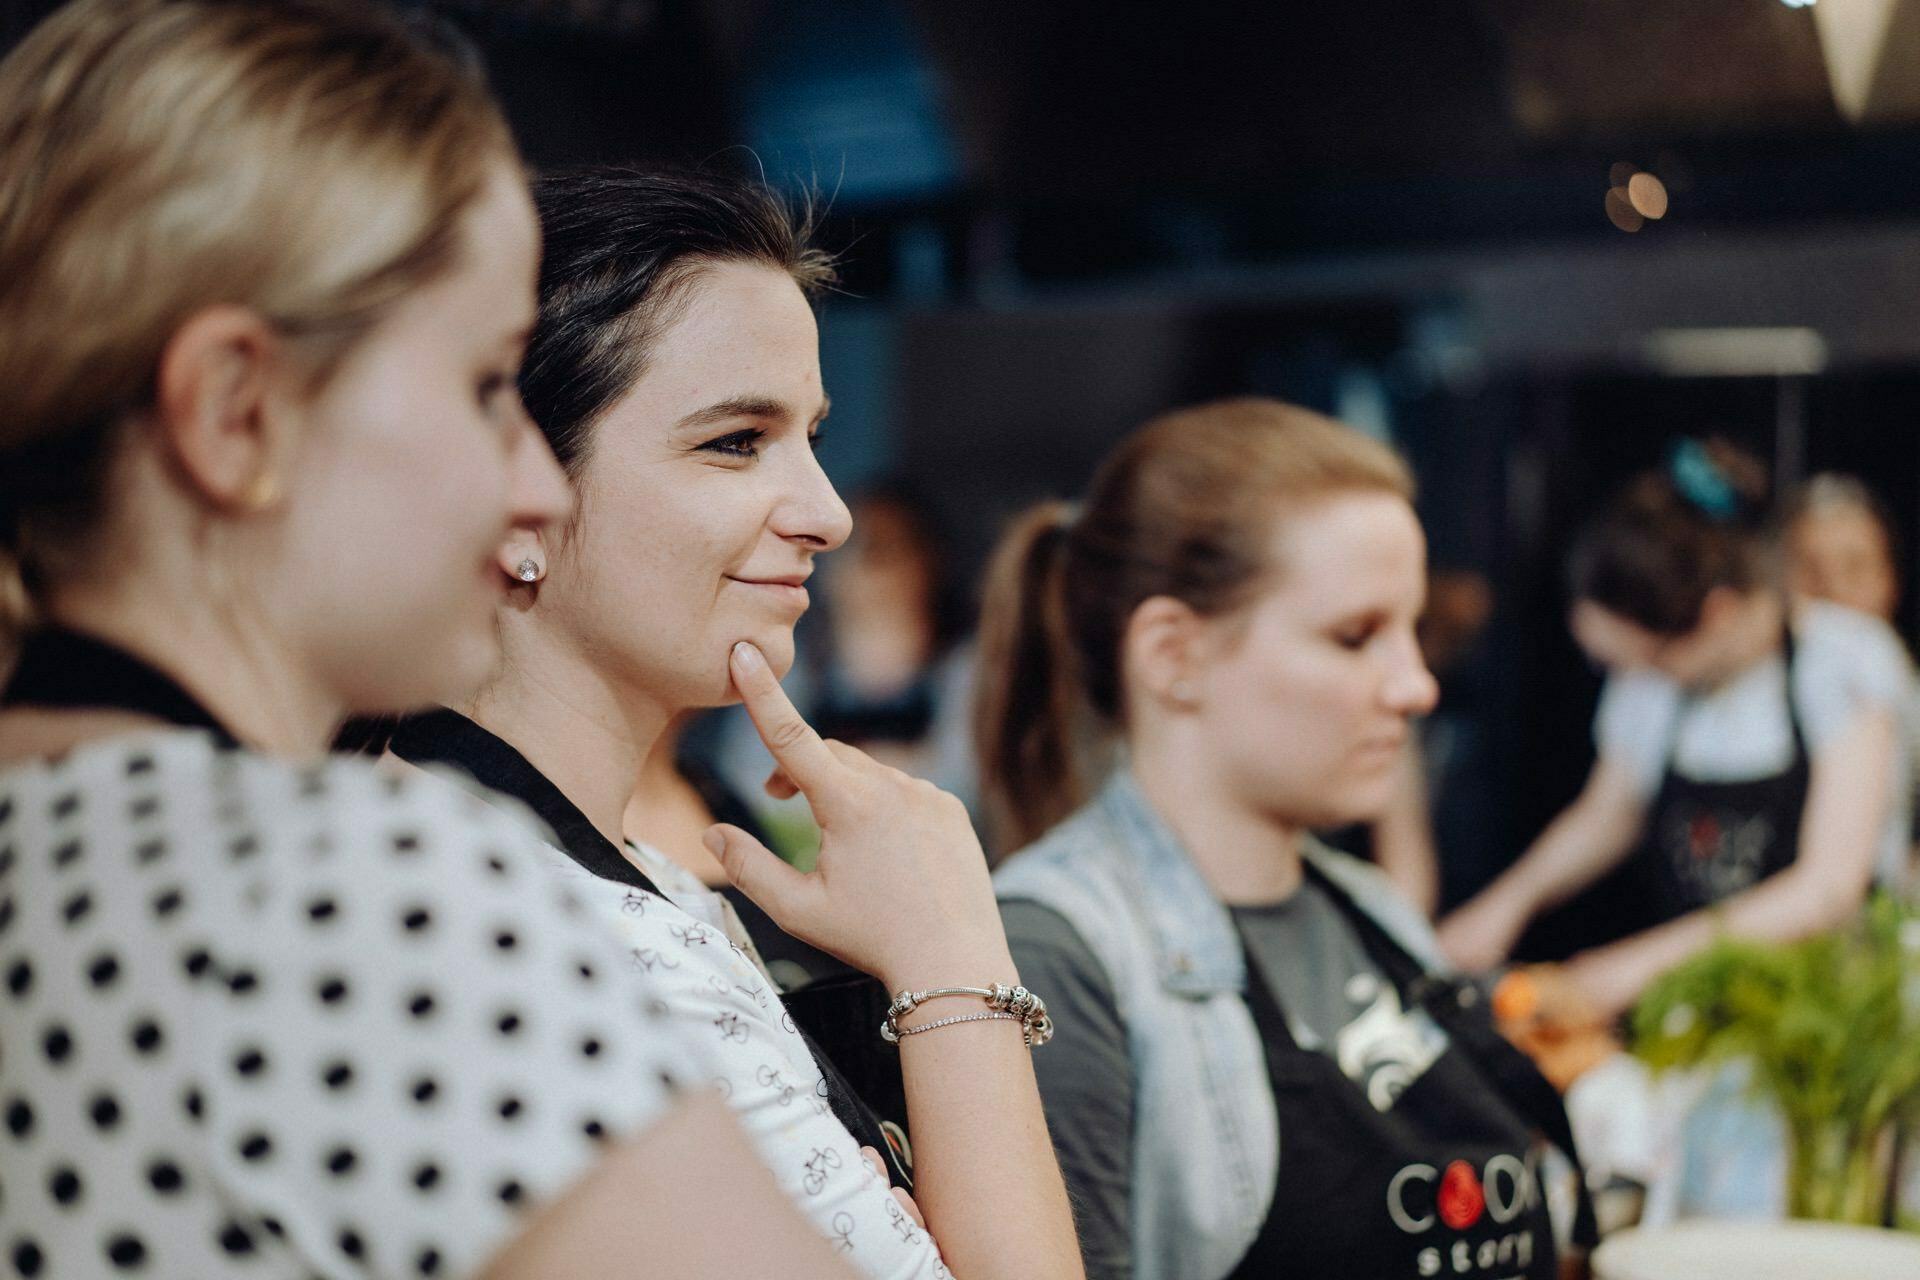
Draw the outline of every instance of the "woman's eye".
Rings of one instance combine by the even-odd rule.
[[[764,433],[756,429],[749,429],[728,434],[705,442],[698,446],[699,450],[718,454],[735,459],[753,459],[758,457],[759,451],[758,446]]]
[[[1350,628],[1334,632],[1334,639],[1341,647],[1351,650],[1358,650],[1364,648],[1377,632],[1377,628],[1371,625],[1360,627]]]

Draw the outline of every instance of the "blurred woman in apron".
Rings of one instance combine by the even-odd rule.
[[[1572,1147],[1556,1094],[1492,1029],[1478,989],[1448,981],[1431,929],[1377,869],[1321,846],[1308,832],[1376,816],[1390,794],[1412,725],[1437,696],[1413,634],[1425,595],[1425,546],[1406,465],[1386,447],[1315,413],[1253,398],[1177,411],[1143,427],[1107,459],[1080,511],[1055,503],[1032,512],[1007,535],[992,575],[980,644],[980,737],[986,795],[1018,851],[995,876],[1017,965],[1061,1014],[1055,1044],[1036,1065],[1051,1132],[1076,1203],[1089,1276],[1218,1280],[1227,1276],[1554,1277],[1558,1264],[1539,1168],[1549,1144]],[[1120,748],[1103,783],[1091,778],[1085,746]]]
[[[1636,477],[1614,500],[1576,546],[1572,562],[1572,633],[1608,674],[1594,723],[1598,757],[1584,788],[1515,865],[1441,924],[1447,954],[1465,969],[1485,969],[1502,962],[1531,919],[1613,872],[1637,918],[1623,920],[1625,936],[1572,956],[1563,973],[1590,1017],[1611,1018],[1627,1009],[1650,982],[1724,932],[1784,941],[1839,925],[1853,915],[1876,876],[1898,877],[1906,859],[1908,822],[1899,721],[1908,692],[1908,662],[1897,638],[1882,620],[1834,604],[1790,598],[1782,587],[1756,484],[1737,453],[1690,440],[1675,448],[1666,467]]]

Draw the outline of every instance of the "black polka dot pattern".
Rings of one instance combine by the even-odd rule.
[[[591,938],[561,910],[554,880],[516,865],[539,841],[514,819],[437,778],[397,785],[360,760],[295,767],[215,748],[200,734],[169,731],[78,749],[59,762],[0,771],[0,1225],[0,1273],[37,1276],[333,1277],[366,1274],[453,1276],[479,1271],[539,1203],[566,1190],[598,1157],[580,1133],[581,1115],[601,1116],[608,1132],[632,1132],[669,1100],[672,1079],[704,1074],[668,1056],[645,1021],[603,1026],[625,973],[616,944]]]

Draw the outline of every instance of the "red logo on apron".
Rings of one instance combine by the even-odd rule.
[[[1688,835],[1691,856],[1697,860],[1705,860],[1714,856],[1721,845],[1721,826],[1716,816],[1710,813],[1701,813],[1692,820]]]
[[[1456,1160],[1447,1166],[1442,1176],[1436,1197],[1436,1206],[1441,1220],[1450,1228],[1461,1231],[1478,1221],[1485,1207],[1485,1195],[1479,1180],[1470,1164],[1463,1160]]]

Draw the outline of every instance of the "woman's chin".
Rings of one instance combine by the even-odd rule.
[[[789,628],[781,628],[742,637],[758,648],[778,678],[784,679],[794,665],[796,654],[793,631]]]
[[[1389,805],[1392,790],[1390,782],[1343,789],[1332,789],[1301,808],[1306,812],[1294,814],[1294,820],[1313,830],[1329,831],[1376,821]]]
[[[724,657],[713,679],[702,678],[686,700],[686,709],[719,707],[736,704],[740,701]],[[755,645],[767,661],[777,678],[784,679],[794,665],[796,654],[792,636],[790,632],[743,636],[739,638]],[[730,656],[730,645],[726,652]]]

